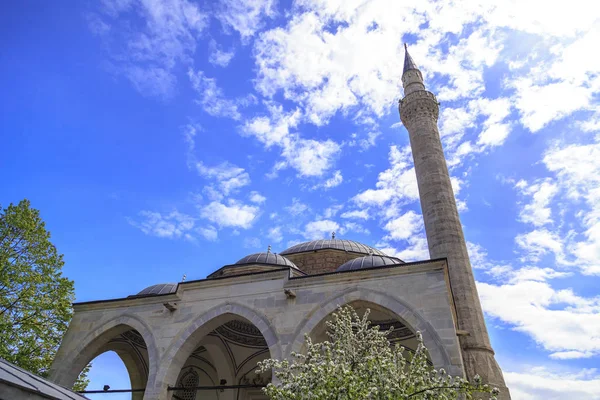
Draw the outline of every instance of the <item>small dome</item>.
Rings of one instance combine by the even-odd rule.
[[[292,262],[286,258],[280,255],[269,252],[262,252],[249,255],[241,259],[234,264],[237,265],[259,264],[268,265],[276,265],[298,269],[298,267]]]
[[[280,253],[280,254],[285,255],[325,249],[334,249],[363,254],[372,254],[382,256],[386,256],[386,254],[376,249],[358,242],[350,240],[334,239],[326,239],[324,240],[316,240],[297,244]]]
[[[158,295],[174,293],[177,288],[177,284],[173,283],[168,283],[164,284],[158,284],[150,286],[146,288],[139,292],[136,296],[143,296]]]
[[[405,264],[402,260],[398,258],[385,256],[374,255],[367,256],[356,258],[345,263],[340,266],[337,270],[338,272],[343,271],[355,270],[392,265]]]

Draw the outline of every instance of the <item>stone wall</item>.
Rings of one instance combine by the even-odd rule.
[[[362,254],[333,249],[324,249],[286,255],[284,256],[298,266],[302,271],[310,275],[336,271],[338,267],[346,262],[356,258],[364,256],[364,254]]]
[[[71,385],[82,368],[93,359],[110,339],[128,329],[136,329],[144,339],[148,349],[149,373],[144,400],[170,400],[172,394],[167,387],[176,383],[181,369],[203,338],[220,325],[232,319],[240,319],[251,322],[264,336],[271,358],[287,358],[292,351],[301,351],[304,341],[304,334],[311,334],[339,305],[360,303],[363,307],[376,306],[386,309],[414,331],[420,331],[430,352],[431,360],[437,368],[444,368],[453,375],[463,375],[463,365],[457,336],[445,260],[406,264],[395,267],[353,271],[317,276],[292,277],[288,269],[259,274],[179,283],[177,292],[166,295],[85,303],[75,305],[75,313],[55,359],[50,375],[55,382],[67,386]],[[165,305],[173,304],[177,307],[171,312]],[[345,253],[332,251],[339,256]]]

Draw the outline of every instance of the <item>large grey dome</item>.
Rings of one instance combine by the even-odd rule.
[[[139,292],[136,296],[142,296],[157,295],[173,293],[177,290],[177,283],[166,283],[164,284],[158,284],[150,286],[146,288]]]
[[[262,252],[249,255],[241,259],[234,264],[237,265],[259,264],[268,265],[274,265],[293,268],[298,269],[296,265],[288,259],[280,255],[269,252]]]
[[[301,243],[293,246],[280,253],[283,255],[299,253],[324,249],[335,249],[362,254],[373,254],[382,256],[386,256],[386,254],[376,249],[358,242],[350,240],[334,239],[326,239],[322,240],[317,240]]]
[[[356,270],[370,268],[375,267],[379,267],[391,265],[404,264],[402,260],[398,258],[385,256],[375,255],[366,256],[353,259],[345,263],[338,267],[337,271],[343,271]]]

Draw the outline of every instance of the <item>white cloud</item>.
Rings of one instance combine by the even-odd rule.
[[[198,36],[204,31],[208,24],[208,16],[200,10],[197,4],[187,0],[137,1],[104,0],[101,13],[90,19],[90,27],[94,33],[99,34],[110,53],[112,67],[114,71],[127,77],[138,91],[146,95],[168,98],[173,96],[177,81],[174,70],[178,64],[191,64],[196,48]]]
[[[209,42],[209,62],[215,66],[226,67],[236,54],[233,50],[229,51],[223,51],[214,39]]]
[[[447,162],[450,169],[460,166],[467,156],[483,152],[491,148],[502,145],[512,130],[512,124],[506,120],[510,115],[511,103],[508,98],[501,97],[493,99],[483,97],[479,97],[468,102],[467,107],[453,108],[445,108],[441,109],[440,134],[447,157]],[[477,135],[476,140],[468,138],[472,135],[471,130]]]
[[[333,221],[329,220],[320,220],[316,221],[313,221],[306,224],[303,234],[306,238],[312,240],[317,239],[321,239],[325,237],[330,237],[333,232],[340,232],[340,228],[339,224]]]
[[[275,226],[277,227],[272,227],[268,229],[267,237],[273,241],[273,243],[279,243],[283,241],[283,239],[282,228],[279,226]]]
[[[140,211],[139,214],[141,221],[136,221],[128,217],[128,222],[132,225],[138,228],[144,233],[148,235],[164,238],[184,238],[189,240],[193,239],[191,232],[195,224],[195,219],[188,215],[175,211],[164,215],[158,212],[144,211]]]
[[[215,179],[220,189],[224,195],[228,195],[231,193],[235,192],[239,189],[250,184],[250,178],[248,173],[242,168],[228,162],[224,162],[216,166],[212,167],[205,166],[202,162],[197,162],[196,167],[199,174],[209,179]]]
[[[387,244],[380,246],[381,251],[391,256],[400,258],[404,261],[409,262],[425,260],[430,259],[427,241],[423,233],[417,234],[410,237],[406,240],[407,245],[399,250]]]
[[[338,213],[343,207],[343,205],[341,204],[335,204],[325,209],[324,214],[325,219],[329,219],[335,217]]]
[[[230,227],[247,229],[251,227],[258,217],[259,211],[258,207],[242,204],[234,200],[230,200],[227,205],[217,201],[213,201],[207,205],[201,208],[201,216],[206,219],[216,224],[220,227]]]
[[[313,190],[319,188],[324,188],[325,190],[338,186],[343,182],[343,178],[342,174],[340,170],[338,170],[334,172],[333,176],[327,179],[323,182],[312,187]]]
[[[587,106],[591,99],[591,93],[589,89],[576,86],[569,82],[558,82],[541,85],[535,84],[530,78],[521,78],[513,83],[517,91],[517,99],[515,104],[521,113],[523,123],[530,131],[535,132],[539,131],[552,121],[558,120],[570,114]]]
[[[257,249],[261,247],[261,242],[259,238],[253,237],[247,237],[243,239],[243,243],[242,243],[244,248],[255,249]]]
[[[570,351],[563,351],[561,352],[557,352],[550,354],[550,358],[562,360],[573,359],[589,358],[596,355],[596,354],[592,352]]]
[[[198,228],[198,233],[199,233],[207,240],[212,241],[216,241],[218,238],[218,232],[215,227],[211,226],[205,226],[207,227],[202,227]]]
[[[557,175],[558,185],[566,194],[567,198],[573,201],[583,200],[587,209],[576,214],[576,218],[580,221],[582,228],[582,234],[575,238],[570,232],[565,239],[569,244],[567,249],[571,255],[575,257],[573,264],[579,266],[584,274],[600,275],[600,267],[600,214],[600,144],[589,144],[587,145],[570,145],[564,146],[556,145],[546,152],[543,159],[545,166]],[[576,207],[581,208],[580,204]]]
[[[552,199],[557,193],[558,189],[557,185],[553,183],[551,179],[543,179],[530,184],[526,182],[520,185],[521,193],[526,196],[531,197],[531,201],[523,206],[520,213],[520,217],[521,221],[532,224],[539,227],[552,222],[550,204]]]
[[[310,139],[298,139],[289,142],[283,149],[282,155],[287,161],[289,165],[298,171],[300,176],[319,176],[323,175],[325,171],[329,169],[340,150],[340,146],[336,143],[330,140],[322,141],[318,141]],[[330,183],[335,186],[335,179]]]
[[[410,148],[405,148],[400,150],[395,146],[391,146],[389,154],[390,168],[380,173],[376,185],[376,189],[368,189],[356,195],[352,200],[359,205],[371,205],[380,207],[389,202],[404,203],[409,203],[418,200],[418,189],[416,180],[416,176],[412,162]]]
[[[225,30],[232,29],[238,32],[243,40],[247,40],[251,37],[264,26],[263,19],[267,17],[272,18],[276,15],[276,0],[221,0],[219,10],[216,16],[221,22]]]
[[[389,220],[383,228],[389,233],[383,238],[386,240],[407,240],[423,229],[423,223],[422,216],[412,211],[410,211],[396,218]]]
[[[261,204],[265,202],[266,201],[266,197],[255,191],[252,191],[250,194],[250,201],[257,204]]]
[[[322,176],[333,164],[341,149],[339,144],[331,140],[320,141],[301,138],[298,133],[293,133],[289,130],[296,128],[301,119],[301,113],[299,109],[286,113],[281,105],[268,104],[270,117],[264,116],[256,117],[246,122],[242,128],[244,134],[253,136],[261,142],[268,148],[275,145],[281,148],[284,160],[275,165],[277,170],[289,166],[297,170],[300,176]]]
[[[289,206],[285,207],[285,210],[289,213],[294,216],[297,216],[306,212],[306,211],[310,210],[310,207],[296,198],[292,198],[292,204]]]
[[[345,233],[350,232],[368,235],[370,232],[367,228],[362,225],[355,222],[345,222],[340,230],[341,233]]]
[[[368,211],[363,209],[364,210],[354,210],[342,213],[341,216],[342,218],[357,219],[361,219],[365,220],[369,219],[369,215]]]
[[[585,369],[575,372],[552,372],[546,367],[535,367],[527,366],[520,372],[504,371],[504,375],[507,385],[510,389],[512,398],[516,399],[539,400],[564,400],[566,395],[571,398],[584,399],[589,400],[600,399],[600,375],[596,369]]]
[[[217,117],[227,117],[236,120],[240,119],[241,115],[238,109],[238,105],[237,101],[226,98],[221,88],[217,86],[216,79],[206,77],[203,71],[194,71],[190,68],[188,75],[193,88],[199,95],[198,103],[202,106],[203,110],[210,115]]]
[[[550,252],[558,257],[562,258],[563,252],[563,247],[561,238],[557,234],[547,230],[548,229],[537,229],[527,233],[518,235],[515,239],[517,245],[525,251],[525,260],[538,261],[544,255]]]
[[[600,298],[585,298],[577,296],[570,290],[555,290],[546,282],[524,280],[512,284],[496,285],[484,283],[478,283],[478,289],[484,311],[489,315],[499,319],[513,326],[515,330],[528,334],[540,345],[548,351],[556,353],[558,358],[562,357],[568,352],[576,351],[586,354],[591,351],[596,354],[600,353],[600,338],[597,334],[600,330]],[[568,353],[572,357],[575,353]]]

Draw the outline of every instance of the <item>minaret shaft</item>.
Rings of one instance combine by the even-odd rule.
[[[460,340],[466,375],[470,379],[476,374],[480,375],[484,381],[501,389],[500,399],[511,399],[502,374],[494,356],[487,330],[470,262],[448,170],[443,151],[437,124],[439,112],[439,105],[433,93],[425,90],[421,73],[416,67],[407,52],[406,56],[411,62],[405,62],[405,68],[402,79],[406,95],[400,102],[400,117],[409,134],[416,173],[421,206],[429,250],[431,258],[447,258],[451,287],[455,303],[457,315],[458,329],[468,332],[468,336],[461,336]]]

